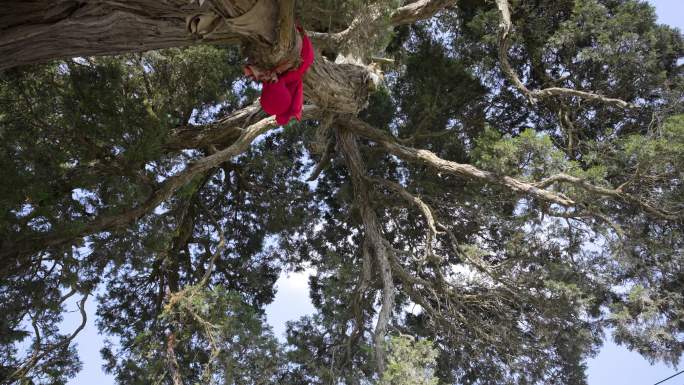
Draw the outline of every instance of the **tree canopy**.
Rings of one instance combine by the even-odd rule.
[[[352,1],[136,0],[127,5],[61,0],[57,2],[11,2],[0,27],[0,205],[0,383],[63,384],[81,368],[73,339],[88,321],[110,338],[101,355],[119,384],[479,384],[586,384],[586,360],[595,354],[607,336],[651,360],[677,365],[684,351],[684,45],[681,31],[656,23],[654,8],[641,0]],[[295,25],[300,23],[316,47],[316,60],[304,79],[304,120],[280,127],[257,104],[261,86],[242,75],[245,63],[268,68],[293,54]],[[282,272],[310,270],[309,288],[316,313],[288,323],[286,341],[278,341],[265,320],[264,307],[274,300],[276,279]],[[71,331],[59,327],[67,307],[77,306],[84,320]],[[85,302],[97,296],[97,320],[86,319]]]

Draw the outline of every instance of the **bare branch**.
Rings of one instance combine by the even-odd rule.
[[[502,69],[505,74],[517,89],[525,95],[531,104],[535,104],[538,99],[554,96],[570,96],[592,101],[596,101],[622,108],[635,108],[635,106],[620,99],[606,97],[595,93],[559,87],[554,87],[538,90],[530,90],[526,86],[520,79],[508,60],[508,51],[510,47],[510,42],[509,38],[511,33],[512,27],[511,15],[508,0],[496,0],[497,6],[501,14],[500,30],[499,37],[499,58]]]
[[[416,161],[427,164],[443,172],[460,176],[472,178],[495,184],[504,186],[516,192],[527,194],[539,199],[566,207],[571,207],[575,205],[574,201],[564,195],[551,191],[541,189],[534,185],[508,176],[502,176],[476,167],[468,164],[462,164],[440,158],[431,151],[404,146],[398,143],[384,132],[373,127],[356,117],[347,116],[348,127],[358,134],[374,141],[381,145],[391,153],[405,160]]]
[[[454,5],[459,1],[457,0],[419,0],[421,1],[416,1],[399,8],[393,13],[390,19],[390,23],[393,25],[411,24],[417,21],[430,18],[443,9],[449,6]]]
[[[87,315],[85,309],[85,303],[90,293],[86,293],[77,305],[81,315],[82,320],[80,325],[68,337],[53,345],[41,350],[40,345],[40,335],[35,321],[32,323],[36,334],[37,342],[34,354],[23,364],[6,378],[4,379],[8,384],[23,378],[45,357],[57,349],[69,346],[76,337],[84,328],[87,322]]]
[[[322,155],[320,160],[317,164],[311,175],[307,179],[307,181],[312,181],[316,180],[321,173],[327,166],[330,162],[332,155],[334,151],[335,145],[334,141],[331,139],[328,143],[323,154]]]
[[[684,213],[673,213],[656,207],[630,194],[625,193],[618,189],[607,188],[593,185],[584,179],[563,173],[559,173],[535,184],[538,188],[545,188],[557,183],[568,183],[576,186],[596,195],[615,198],[624,201],[641,208],[646,212],[658,218],[669,220],[678,220],[684,218]]]
[[[420,305],[427,313],[434,323],[440,324],[448,331],[458,336],[465,337],[469,319],[476,319],[480,317],[468,306],[464,306],[465,295],[457,292],[445,282],[440,282],[444,285],[438,287],[429,281],[410,274],[404,269],[396,255],[398,250],[392,249],[390,259],[393,271],[402,283],[402,289],[408,294],[412,301]],[[492,325],[478,325],[468,328],[481,339],[495,345],[499,342],[494,340],[493,334],[487,331]],[[421,287],[423,291],[427,291],[430,295],[424,295],[416,286]],[[430,303],[435,302],[436,307]]]
[[[334,33],[309,32],[309,36],[317,47],[331,49],[338,52],[343,46],[358,41],[364,33],[371,31],[375,31],[379,26],[383,13],[383,6],[378,4],[371,4],[363,11],[358,14],[351,22],[347,28],[342,31]]]
[[[185,149],[193,149],[202,148],[211,145],[215,145],[220,148],[223,145],[227,146],[240,136],[243,127],[248,126],[251,120],[256,116],[261,120],[267,116],[262,112],[259,103],[256,102],[212,123],[202,126],[181,126],[171,131],[169,140],[162,147],[168,151],[175,151]]]
[[[342,46],[349,43],[349,41],[355,41],[370,31],[376,31],[387,25],[386,13],[382,4],[371,4],[357,16],[352,21],[347,28],[342,31],[334,33],[330,33],[310,32],[309,35],[318,47],[331,49],[338,52]],[[449,6],[457,3],[457,0],[419,0],[396,9],[389,16],[389,26],[395,26],[407,24],[411,24],[417,21],[430,18],[443,9]]]
[[[397,142],[406,145],[413,144],[416,140],[421,139],[433,139],[454,134],[454,130],[450,129],[440,131],[436,132],[425,132],[417,133],[409,137],[405,138],[397,138]]]
[[[400,195],[404,199],[411,204],[417,207],[421,212],[427,224],[425,254],[424,258],[426,259],[433,254],[433,250],[432,245],[433,241],[436,237],[437,233],[434,217],[430,208],[423,200],[407,191],[404,187],[397,183],[385,179],[375,178],[368,178],[373,182],[384,186]]]
[[[371,246],[369,241],[365,239],[362,245],[362,270],[359,282],[354,292],[354,298],[350,306],[354,321],[354,329],[347,340],[347,356],[349,360],[352,355],[352,347],[358,339],[363,334],[364,328],[364,319],[362,307],[365,294],[371,282],[371,259],[370,250]]]

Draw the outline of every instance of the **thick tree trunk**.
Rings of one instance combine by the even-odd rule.
[[[293,48],[295,39],[292,2],[287,0],[130,0],[123,2],[100,0],[56,0],[7,1],[0,15],[0,70],[20,65],[38,63],[53,59],[81,56],[109,55],[205,43],[231,43],[244,45],[251,62],[269,69],[286,58],[299,55]],[[369,88],[373,88],[379,79],[367,66],[352,64],[335,64],[319,55],[305,77],[305,93],[308,100],[323,108],[342,113],[356,113],[365,106]]]
[[[128,0],[123,2],[100,0],[31,0],[25,1],[5,1],[0,11],[0,70],[15,66],[42,62],[52,59],[82,56],[108,55],[173,47],[178,47],[205,42],[214,43],[242,43],[269,45],[275,42],[279,6],[276,0],[203,0],[201,6],[199,0]]]
[[[381,76],[370,67],[357,64],[336,64],[319,55],[311,66],[304,79],[304,91],[306,99],[313,102],[319,107],[325,110],[334,112],[356,114],[366,106],[369,92],[377,87]]]

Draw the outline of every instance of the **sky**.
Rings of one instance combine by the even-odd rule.
[[[675,373],[676,370],[661,364],[651,365],[639,355],[615,344],[608,340],[598,355],[587,362],[588,385],[651,385]],[[283,338],[285,330],[285,322],[299,318],[314,311],[308,296],[308,272],[281,275],[276,285],[278,292],[274,301],[266,310],[268,321],[278,338]],[[103,337],[98,334],[95,324],[95,300],[91,297],[86,304],[88,319],[86,327],[77,337],[75,342],[83,364],[83,370],[67,383],[71,385],[114,385],[114,378],[104,374],[101,368],[103,362],[98,351],[103,347]],[[650,0],[656,9],[660,23],[672,25],[684,31],[684,0]],[[64,331],[73,330],[80,322],[80,315],[76,310],[66,315],[62,325]],[[684,375],[666,382],[662,385],[684,385]]]

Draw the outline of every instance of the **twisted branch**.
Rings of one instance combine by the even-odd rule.
[[[40,335],[35,320],[33,323],[34,330],[36,334],[36,349],[32,356],[23,364],[6,378],[4,380],[8,384],[12,383],[15,380],[19,380],[23,378],[45,357],[54,351],[60,348],[69,346],[76,337],[84,328],[87,322],[87,315],[85,309],[85,303],[90,293],[86,293],[77,305],[82,319],[78,327],[65,339],[41,351],[40,348]]]
[[[370,204],[370,195],[366,181],[366,169],[358,147],[357,138],[350,130],[336,130],[337,140],[344,157],[353,185],[355,202],[360,208],[364,230],[365,242],[368,242],[373,251],[380,273],[383,286],[381,310],[378,315],[374,333],[374,339],[375,357],[378,373],[383,373],[386,366],[384,341],[391,315],[395,297],[395,291],[389,257],[389,252],[385,243],[386,241],[381,232],[377,216]]]
[[[538,90],[530,90],[520,79],[508,60],[508,53],[510,46],[510,42],[509,37],[511,33],[512,27],[511,15],[508,0],[495,0],[501,15],[498,54],[502,69],[504,73],[518,90],[523,93],[531,104],[535,104],[537,100],[553,96],[570,96],[592,101],[597,101],[623,109],[630,108],[635,108],[636,106],[620,99],[606,97],[595,93],[560,87],[554,87]]]
[[[362,35],[377,31],[388,23],[384,17],[387,15],[382,4],[371,4],[356,17],[352,21],[347,28],[342,31],[331,33],[309,32],[310,37],[317,47],[331,49],[338,52],[345,43],[358,40]],[[438,12],[448,6],[456,4],[458,0],[419,0],[395,9],[389,16],[389,26],[396,26],[410,24],[420,20],[427,19],[433,16]]]
[[[177,190],[191,181],[195,176],[215,167],[247,150],[253,141],[260,135],[277,125],[273,116],[261,120],[242,130],[240,136],[228,147],[213,154],[197,160],[190,164],[182,171],[175,175],[168,178],[143,202],[139,205],[119,213],[101,215],[92,221],[68,228],[59,229],[29,237],[13,242],[8,240],[3,243],[0,252],[0,258],[6,260],[14,257],[28,255],[47,248],[62,245],[91,234],[127,225],[151,211],[173,195]],[[304,111],[305,117],[311,117],[317,109],[315,107],[305,106]],[[5,266],[6,270],[11,266]]]
[[[646,212],[657,218],[668,220],[681,220],[684,216],[680,213],[673,213],[655,207],[632,195],[616,190],[593,185],[583,179],[564,174],[559,174],[538,183],[530,183],[508,176],[504,176],[469,165],[446,160],[439,157],[429,150],[419,149],[402,145],[386,133],[375,128],[356,117],[347,115],[345,121],[347,127],[359,135],[374,141],[383,147],[390,153],[408,161],[424,163],[437,170],[453,175],[470,178],[505,187],[517,193],[525,194],[542,201],[574,209],[578,208],[578,202],[558,192],[544,189],[557,181],[571,183],[597,196],[615,198],[632,205],[642,208]]]

